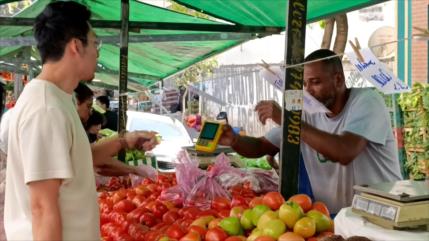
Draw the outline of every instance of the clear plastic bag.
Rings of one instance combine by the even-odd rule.
[[[217,197],[225,197],[230,199],[230,195],[228,191],[219,183],[218,178],[221,174],[226,173],[232,174],[241,175],[241,170],[234,168],[230,165],[230,159],[224,154],[222,153],[216,157],[215,163],[204,175],[200,177],[198,181],[192,189],[188,196],[186,196],[184,206],[195,206],[203,210],[209,209],[211,205],[212,200]]]
[[[133,174],[129,174],[129,175],[131,182],[131,186],[134,187],[140,185],[145,178],[149,178],[153,180],[155,180],[157,175],[157,170],[151,166],[143,164],[138,166],[137,167],[137,171],[138,175]]]
[[[164,201],[170,201],[179,206],[183,204],[185,197],[187,197],[199,179],[204,175],[204,171],[198,168],[199,164],[198,160],[191,158],[187,152],[184,150],[178,154],[175,164],[177,185],[173,187],[167,189],[162,192],[159,198]]]
[[[246,183],[250,183],[251,188],[254,192],[259,194],[268,192],[273,191],[278,191],[278,187],[279,179],[278,175],[274,169],[270,170],[266,170],[257,168],[250,168],[246,169],[241,169],[240,173],[234,172],[230,172],[224,173],[218,177],[219,182],[225,189],[229,189],[235,186]]]
[[[247,171],[243,179],[243,182],[249,182],[251,185],[253,191],[259,194],[274,191],[278,191],[279,185],[279,177],[277,173],[274,169],[270,170],[265,170],[257,168],[250,168],[252,169],[247,169]]]

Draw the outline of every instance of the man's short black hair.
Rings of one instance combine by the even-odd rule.
[[[328,49],[319,49],[309,54],[304,60],[306,62],[333,56],[332,58],[321,60],[322,63],[327,66],[332,66],[332,69],[336,71],[343,72],[343,68],[341,58],[334,52]]]
[[[87,43],[87,35],[90,30],[89,21],[91,13],[84,5],[71,1],[57,1],[49,4],[46,7],[36,18],[34,26],[34,36],[37,42],[37,47],[40,53],[42,64],[46,63],[48,61],[57,61],[62,58],[66,45],[73,37],[81,40],[86,47]]]
[[[89,99],[93,97],[93,91],[85,84],[81,82],[79,82],[78,86],[74,89],[75,96],[79,103],[82,103]]]
[[[100,103],[105,105],[107,109],[110,107],[110,101],[108,96],[99,96],[95,99],[100,102]]]

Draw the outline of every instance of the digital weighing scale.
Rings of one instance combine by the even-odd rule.
[[[353,189],[360,193],[354,196],[352,204],[352,211],[366,218],[371,222],[389,229],[414,229],[429,230],[429,180],[422,181],[402,180],[404,181],[389,182],[367,185],[355,185]]]

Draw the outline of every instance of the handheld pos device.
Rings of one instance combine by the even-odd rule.
[[[208,152],[210,153],[215,151],[219,140],[221,135],[223,131],[223,124],[218,122],[208,121],[204,121],[201,131],[196,144],[195,146],[195,150],[198,151],[204,152]]]

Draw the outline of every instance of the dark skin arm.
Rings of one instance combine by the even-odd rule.
[[[346,165],[353,161],[363,150],[367,146],[368,141],[362,137],[351,133],[345,133],[340,135],[332,134],[323,131],[313,127],[303,122],[302,123],[301,136],[302,140],[314,149],[332,161],[337,162],[343,165]],[[281,120],[281,108],[275,101],[260,101],[255,109],[257,111],[260,121],[265,125],[266,120],[271,119],[279,125]]]
[[[256,158],[261,157],[265,155],[269,155],[274,156],[279,152],[279,149],[263,137],[258,137],[240,136],[234,133],[230,125],[225,125],[223,128],[223,132],[221,137],[219,141],[219,144],[232,147],[231,148],[235,151],[241,155],[250,158]]]
[[[332,161],[337,162],[343,165],[347,165],[350,163],[361,153],[368,143],[366,139],[360,136],[350,133],[346,132],[340,135],[331,134],[320,130],[302,122],[302,127],[301,136],[302,140],[318,152],[324,156]]]

